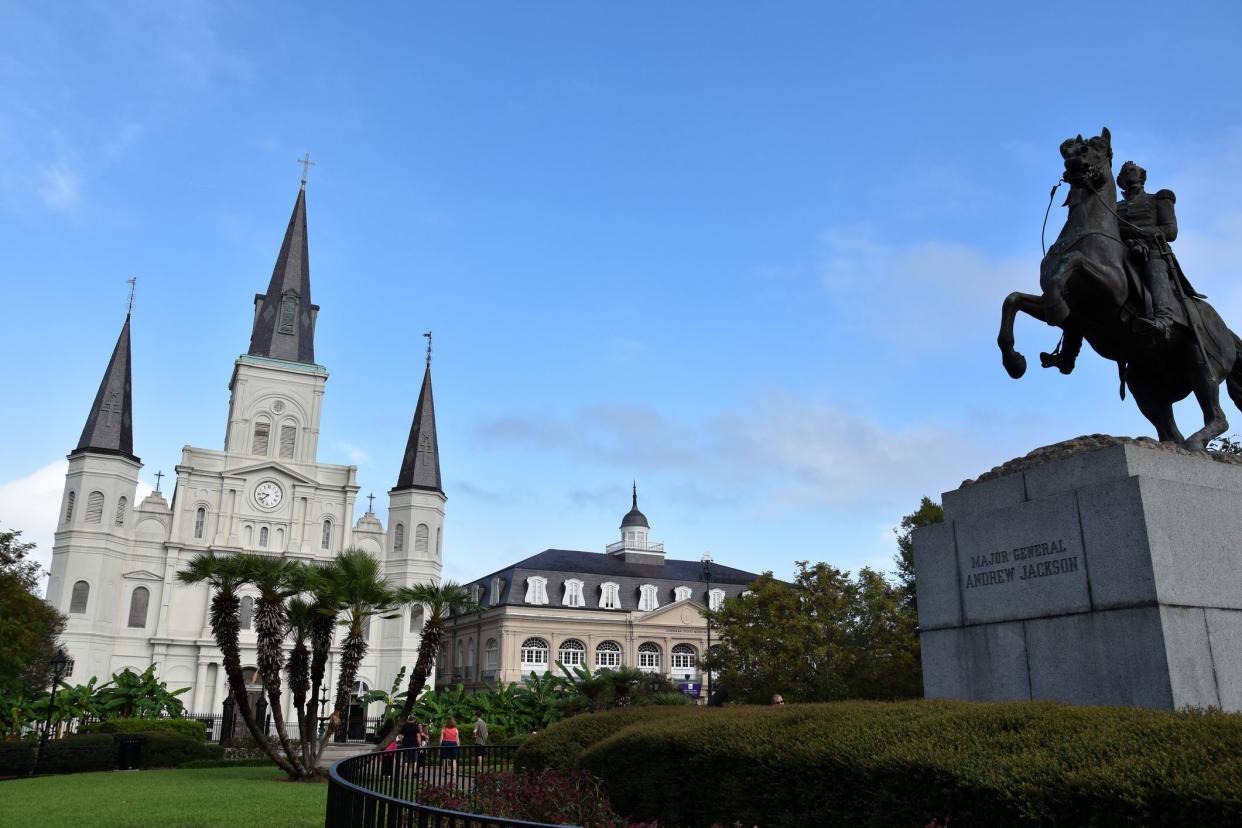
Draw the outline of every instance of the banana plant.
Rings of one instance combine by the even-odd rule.
[[[408,669],[402,665],[389,691],[377,690],[368,691],[361,699],[366,704],[381,701],[385,704],[382,720],[386,728],[390,722],[395,722],[400,707],[404,705],[405,696],[407,691],[400,688]]]

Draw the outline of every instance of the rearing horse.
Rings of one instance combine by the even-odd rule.
[[[1194,336],[1183,303],[1177,303],[1171,335],[1167,340],[1155,340],[1134,332],[1131,324],[1145,313],[1147,297],[1141,279],[1127,261],[1127,247],[1119,234],[1110,132],[1105,127],[1100,136],[1084,139],[1081,135],[1063,142],[1060,148],[1064,161],[1064,181],[1070,185],[1067,218],[1061,233],[1040,262],[1041,295],[1013,292],[1004,301],[998,342],[1006,371],[1016,380],[1026,372],[1026,359],[1014,349],[1013,325],[1018,310],[1064,331],[1060,353],[1041,354],[1042,365],[1070,373],[1084,338],[1104,358],[1117,362],[1124,386],[1129,388],[1142,413],[1155,427],[1161,442],[1179,442],[1189,450],[1201,450],[1230,427],[1220,406],[1219,385],[1224,380],[1233,403],[1242,409],[1242,343],[1207,302],[1186,296],[1200,319],[1201,341]],[[1172,405],[1193,392],[1204,414],[1204,427],[1184,439],[1175,422]]]

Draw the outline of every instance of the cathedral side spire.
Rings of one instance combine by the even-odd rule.
[[[311,301],[305,195],[305,182],[303,178],[272,275],[267,292],[256,296],[255,319],[248,353],[252,355],[311,364],[315,363],[313,338],[318,308]]]
[[[118,455],[139,462],[133,451],[130,330],[131,318],[128,312],[74,453],[91,452]]]
[[[422,489],[443,493],[440,468],[431,378],[430,353],[428,360],[397,483],[393,490]]]

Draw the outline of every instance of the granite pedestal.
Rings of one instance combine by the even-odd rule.
[[[914,550],[925,693],[928,698],[983,700],[1044,699],[1083,704],[1128,705],[1157,708],[1213,707],[1242,711],[1242,464],[1140,441],[1093,436],[1043,449],[943,496],[945,522],[915,531]]]

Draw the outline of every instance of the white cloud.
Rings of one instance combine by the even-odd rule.
[[[42,168],[40,175],[39,194],[45,205],[51,209],[64,212],[71,211],[77,207],[81,200],[82,181],[79,175],[63,159]]]

